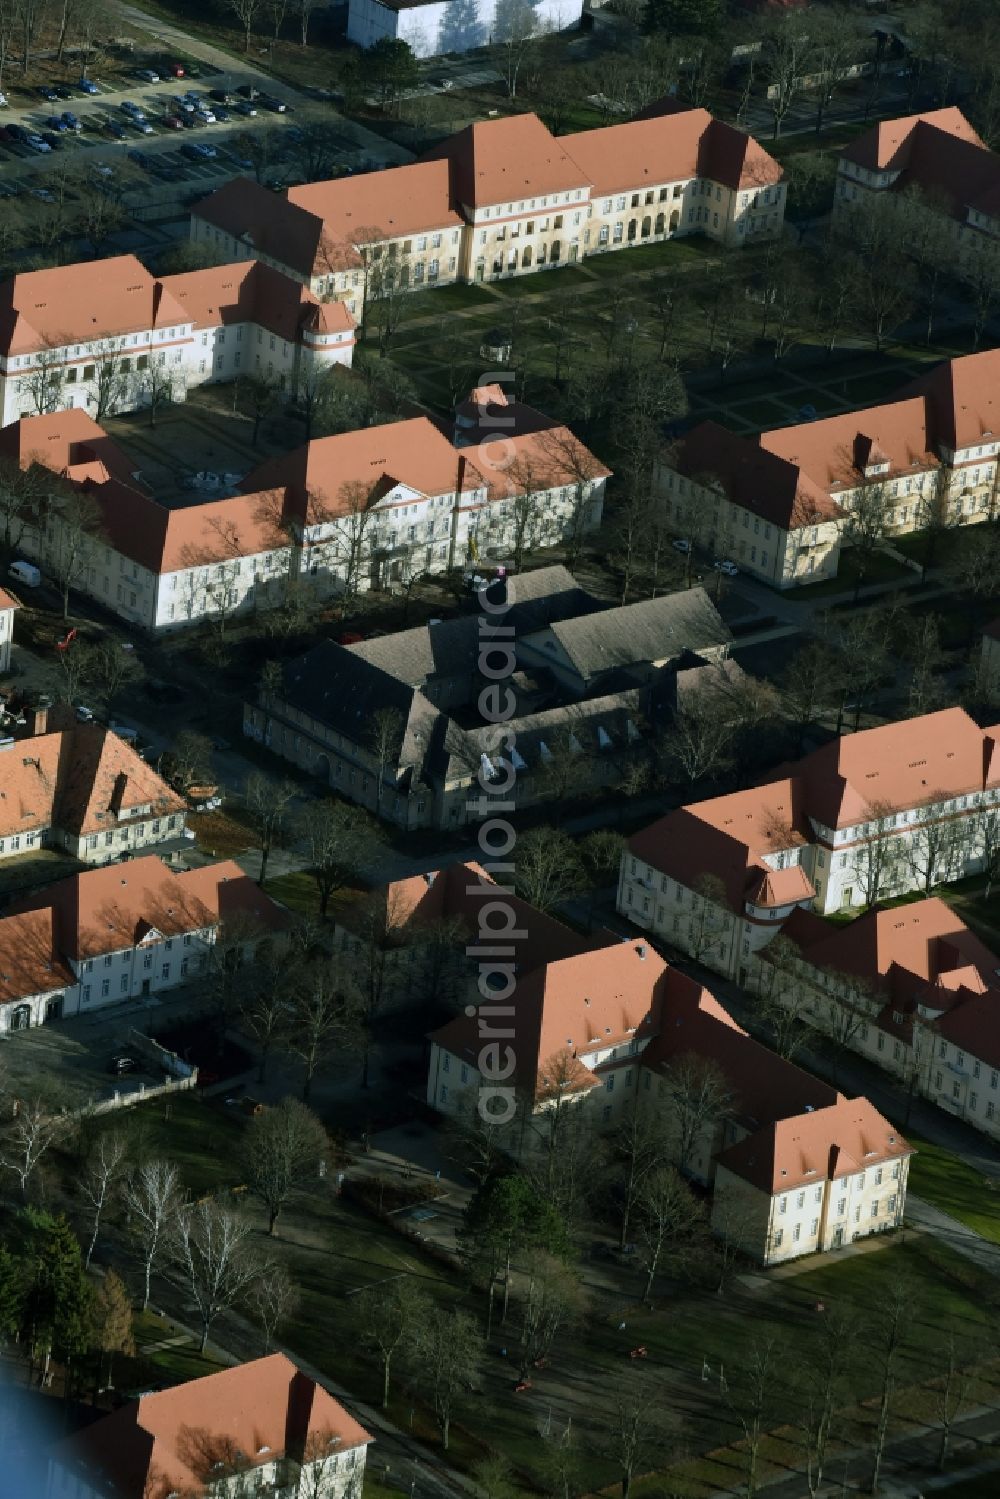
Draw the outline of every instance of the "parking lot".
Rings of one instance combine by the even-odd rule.
[[[196,64],[196,76],[163,77],[156,83],[140,78],[142,58],[133,65],[87,79],[88,93],[80,80],[61,79],[29,89],[10,89],[8,106],[0,108],[0,199],[35,198],[47,203],[69,201],[95,188],[120,195],[131,209],[151,200],[193,200],[234,175],[262,173],[268,184],[278,189],[302,178],[296,148],[304,124],[321,120],[332,128],[329,156],[332,171],[366,169],[407,154],[334,117],[328,104],[315,102],[238,65],[224,70],[204,61]],[[10,135],[12,125],[16,136],[27,131],[43,138],[41,147]],[[221,106],[210,97],[213,90],[225,92],[231,102]],[[264,98],[247,99],[248,81]],[[60,128],[60,120],[68,111],[77,122]],[[197,112],[199,108],[221,113],[214,121]],[[142,114],[142,123],[122,105],[134,106]],[[284,110],[268,107],[267,99],[281,102]],[[41,98],[41,88],[48,88],[53,97]]]
[[[0,1041],[0,1060],[3,1064],[8,1092],[28,1100],[40,1094],[54,1106],[75,1110],[111,1099],[115,1093],[128,1094],[163,1083],[163,1073],[144,1069],[141,1058],[127,1046],[130,1027],[143,1032],[166,1025],[172,1020],[196,1012],[204,1002],[192,988],[170,990],[161,1000],[154,996],[133,999],[118,1005],[104,1006],[94,1015],[78,1016],[12,1034]],[[127,1051],[139,1064],[121,1078],[112,1074],[111,1058]]]

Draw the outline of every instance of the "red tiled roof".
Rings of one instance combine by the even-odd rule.
[[[949,107],[879,122],[869,131],[850,142],[842,151],[842,157],[870,171],[901,170],[909,166],[917,127],[922,126],[936,133],[986,149],[985,145],[958,107]]]
[[[703,486],[716,481],[735,503],[786,531],[840,518],[844,512],[827,492],[797,465],[750,438],[739,436],[713,421],[705,421],[693,428],[682,441],[675,462],[677,470]]]
[[[540,1098],[556,1085],[584,1090],[596,1085],[596,1078],[578,1055],[656,1033],[667,972],[666,962],[644,941],[625,941],[545,963],[519,979],[508,1005],[514,1008],[512,1046],[516,1059],[514,1078],[518,1088]],[[432,1034],[432,1039],[450,1053],[474,1063],[480,1045],[478,1016],[460,1016]]]
[[[990,349],[944,361],[901,391],[901,396],[924,395],[929,407],[928,424],[937,442],[952,452],[1000,440],[1000,350]]]
[[[251,1467],[264,1466],[287,1453],[294,1458],[366,1445],[373,1439],[331,1395],[282,1354],[275,1354],[133,1400],[58,1446],[53,1456],[59,1466],[78,1473],[86,1483],[112,1486],[116,1499],[166,1499],[170,1492],[205,1495],[219,1476],[212,1463],[237,1457]]]
[[[864,467],[889,460],[892,478],[939,466],[927,429],[925,401],[917,397],[764,432],[759,436],[760,447],[793,465],[823,491],[830,493],[838,489],[855,487],[863,478]]]
[[[660,1029],[641,1056],[642,1065],[659,1072],[684,1055],[693,1055],[714,1063],[723,1074],[730,1094],[729,1114],[742,1122],[745,1128],[756,1130],[778,1119],[800,1114],[809,1107],[819,1110],[840,1098],[836,1090],[750,1037],[715,998],[693,978],[671,968],[665,992]]]
[[[829,828],[844,828],[870,820],[873,806],[897,811],[983,789],[988,785],[1000,785],[996,738],[992,730],[981,730],[963,709],[956,707],[836,738],[800,761],[795,770],[804,783],[804,801],[810,815]]]
[[[527,113],[500,119],[473,123],[427,152],[422,162],[449,161],[451,192],[454,203],[474,207],[582,190],[583,199],[587,198],[588,179],[586,171],[571,157],[567,148],[574,137],[555,138],[534,113]]]
[[[344,302],[321,304],[308,288],[274,268],[258,261],[243,261],[165,277],[162,284],[184,310],[195,329],[253,322],[289,342],[294,342],[304,327],[321,326],[327,331],[349,330],[356,324]]]
[[[830,1179],[835,1179],[913,1154],[912,1147],[866,1098],[838,1098],[827,1106],[777,1121],[721,1152],[717,1163],[771,1195]]]
[[[168,938],[218,925],[240,914],[265,929],[278,930],[287,924],[287,915],[231,860],[179,872],[171,870],[154,853],[127,861],[82,871],[14,904],[12,911],[53,911],[54,940],[60,953],[78,960],[136,946],[144,934],[155,931]],[[0,922],[0,940],[2,944],[4,922]]]
[[[78,724],[72,729],[14,741],[0,753],[0,837],[55,827],[77,836],[106,831],[118,825],[120,813],[151,803],[156,817],[185,811],[185,803],[131,747],[108,729],[96,724]]]
[[[242,486],[252,499],[255,493],[259,504],[265,491],[284,495],[287,509],[300,516],[308,516],[311,509],[319,514],[342,514],[361,503],[368,503],[376,490],[387,490],[399,482],[427,495],[453,494],[456,490],[479,488],[482,480],[468,462],[427,417],[418,417],[313,440],[292,452],[266,461],[247,476]]]
[[[0,285],[0,352],[11,355],[33,351],[43,347],[92,342],[112,335],[184,325],[189,321],[182,307],[132,254],[90,262],[80,262],[39,271],[23,272]]]
[[[768,186],[779,182],[784,174],[780,165],[750,135],[713,118],[705,109],[677,107],[675,100],[661,100],[647,107],[632,121],[560,137],[574,161],[580,165],[592,183],[592,196],[696,177],[707,178],[734,189]]]
[[[438,871],[393,882],[386,887],[387,902],[393,914],[393,922],[417,928],[442,919],[457,918],[464,924],[471,942],[476,940],[483,900],[479,892],[484,884],[495,886],[493,879],[477,863],[458,863]],[[523,977],[544,964],[598,949],[607,944],[603,935],[584,937],[547,913],[536,910],[511,891],[504,887],[503,900],[512,912],[516,935],[510,939],[518,974]]]

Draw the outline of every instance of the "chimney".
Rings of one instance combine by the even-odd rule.
[[[126,773],[120,771],[116,777],[110,801],[110,810],[116,814],[120,813],[123,805],[127,787],[128,777]]]
[[[647,953],[647,946],[641,942],[636,949],[638,955],[641,960],[645,960]]]
[[[40,695],[32,707],[28,709],[27,717],[28,721],[27,727],[29,736],[34,737],[43,735],[47,733],[48,713],[52,703],[48,696]]]

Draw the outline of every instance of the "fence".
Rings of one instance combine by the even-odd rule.
[[[127,1093],[114,1092],[113,1098],[89,1105],[78,1112],[89,1115],[99,1115],[134,1106],[151,1099],[175,1093],[193,1090],[197,1081],[197,1070],[188,1077],[167,1080],[161,1084],[148,1085],[140,1083],[136,1091]]]

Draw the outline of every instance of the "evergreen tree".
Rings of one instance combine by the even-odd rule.
[[[66,1217],[28,1207],[21,1213],[15,1228],[15,1258],[21,1262],[23,1283],[20,1331],[29,1348],[32,1360],[42,1357],[44,1378],[53,1354],[67,1364],[88,1346],[91,1324],[91,1289],[85,1276],[80,1245]]]

